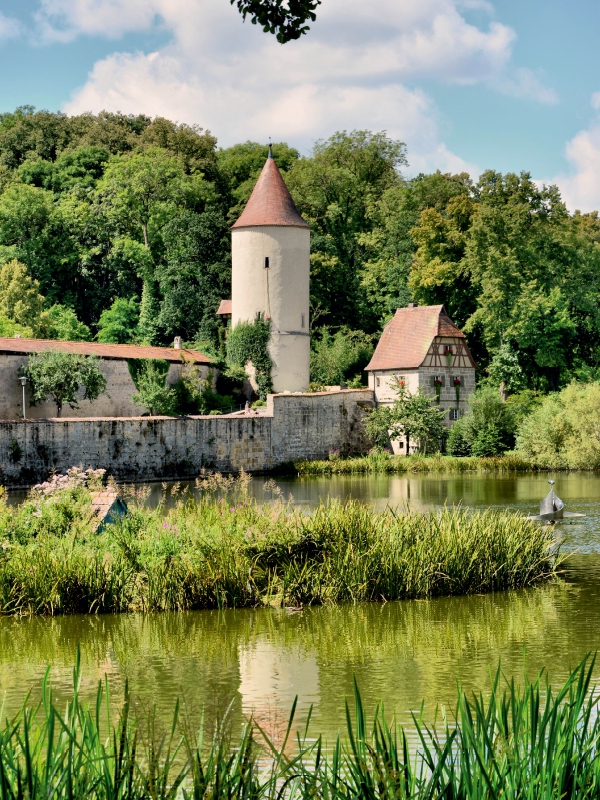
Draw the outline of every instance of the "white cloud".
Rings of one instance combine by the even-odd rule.
[[[559,174],[549,181],[544,182],[558,185],[564,200],[570,211],[578,209],[584,212],[600,210],[600,122],[587,129],[580,132],[566,144],[566,156],[572,168],[571,174]]]
[[[515,95],[550,102],[551,97],[533,73],[511,71],[510,63],[515,34],[511,28],[485,16],[494,12],[487,0],[332,0],[323,3],[308,36],[284,46],[242,18],[228,0],[42,0],[37,17],[38,35],[46,41],[66,41],[82,35],[117,38],[131,32],[148,30],[158,26],[171,33],[172,41],[154,53],[115,53],[96,63],[86,82],[63,107],[70,113],[105,109],[163,115],[181,121],[198,123],[214,131],[223,146],[247,138],[286,138],[307,150],[315,139],[344,128],[383,129],[408,143],[411,169],[477,170],[447,149],[441,138],[437,111],[425,93],[408,85],[424,79],[457,84],[485,83]],[[483,24],[472,24],[462,15],[464,11],[477,11]]]
[[[541,77],[532,70],[524,68],[519,68],[513,71],[512,75],[501,76],[495,83],[496,87],[502,92],[515,97],[534,100],[542,104],[553,105],[559,103],[559,98],[555,90],[545,85]]]
[[[566,144],[565,151],[566,158],[570,165],[570,171],[561,173],[548,180],[538,181],[538,184],[557,184],[567,207],[571,212],[579,210],[585,213],[600,210],[600,118],[596,117],[587,129],[580,131]],[[591,106],[600,112],[600,92],[596,92],[591,97]]]
[[[219,76],[210,81],[188,73],[178,58],[170,54],[157,52],[150,54],[116,54],[96,64],[88,82],[65,108],[70,114],[85,110],[106,108],[134,113],[148,113],[148,101],[151,97],[151,113],[182,121],[200,123],[218,135],[219,141],[223,146],[248,139],[266,141],[269,135],[276,139],[284,139],[308,149],[315,139],[343,129],[387,130],[390,136],[408,143],[411,174],[437,168],[449,171],[469,171],[475,174],[478,167],[468,164],[447,149],[440,139],[435,109],[427,96],[421,90],[410,90],[398,83],[381,87],[339,86],[316,82],[305,82],[290,86],[279,75],[270,79],[268,63],[260,79],[254,74],[240,78],[236,86],[230,81],[225,92]]]
[[[21,23],[17,19],[5,16],[1,11],[0,14],[0,41],[18,37],[22,32],[22,28]]]

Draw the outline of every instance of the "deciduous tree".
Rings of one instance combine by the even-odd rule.
[[[26,368],[21,369],[20,374],[26,375],[29,381],[31,402],[33,406],[51,397],[56,405],[57,417],[61,417],[63,407],[66,403],[72,408],[78,408],[77,395],[83,388],[83,399],[93,401],[106,390],[106,380],[100,366],[100,360],[93,356],[83,356],[75,354],[55,352],[31,354]]]

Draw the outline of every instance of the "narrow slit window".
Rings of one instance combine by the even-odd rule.
[[[265,269],[269,269],[269,258],[267,255],[264,259],[264,267]]]
[[[305,314],[301,314],[301,327],[304,328],[305,328]]]
[[[381,381],[380,377],[377,377],[376,380],[376,385],[379,387],[381,385],[380,381]]]

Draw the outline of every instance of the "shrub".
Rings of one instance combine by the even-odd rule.
[[[479,388],[469,399],[469,409],[466,415],[455,423],[448,436],[447,448],[450,455],[461,456],[471,455],[477,457],[494,456],[510,450],[514,446],[516,422],[511,405],[502,401],[496,388],[488,384]]]
[[[585,384],[572,383],[560,392],[547,396],[520,425],[517,438],[517,449],[526,458],[541,467],[559,468],[592,469],[600,467],[600,385],[596,383]]]
[[[247,363],[251,362],[255,372],[254,376],[258,389],[259,398],[265,400],[268,393],[272,391],[272,383],[271,376],[272,362],[268,350],[268,346],[270,335],[270,321],[258,319],[253,322],[239,322],[229,333],[227,340],[227,360],[230,365],[245,368]]]
[[[88,341],[92,338],[90,330],[84,323],[80,322],[72,308],[59,304],[55,304],[49,309],[48,314],[50,325],[48,336],[52,339],[72,341]]]
[[[99,330],[96,337],[98,341],[103,343],[126,344],[133,342],[137,338],[140,307],[137,298],[116,298],[109,309],[105,309],[101,314],[98,325]]]
[[[468,428],[464,417],[460,417],[452,426],[447,437],[446,449],[449,455],[460,457],[471,455],[471,445],[468,436]]]
[[[147,408],[151,415],[164,415],[168,416],[177,413],[177,394],[173,388],[166,385],[166,379],[169,369],[169,363],[163,360],[141,359],[128,359],[128,365],[130,374],[138,391],[132,397],[132,401],[138,405]]]
[[[312,343],[310,370],[311,381],[315,384],[321,386],[346,384],[349,380],[356,389],[364,383],[365,376],[363,371],[372,356],[374,348],[373,337],[359,330],[353,331],[344,326],[333,335],[327,327],[320,329],[320,338],[314,336]]]

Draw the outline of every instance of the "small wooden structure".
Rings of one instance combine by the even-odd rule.
[[[129,512],[126,504],[119,494],[117,488],[112,486],[107,486],[101,490],[91,492],[92,501],[92,505],[95,514],[98,520],[97,532],[102,532],[106,526],[113,523],[124,516]]]

